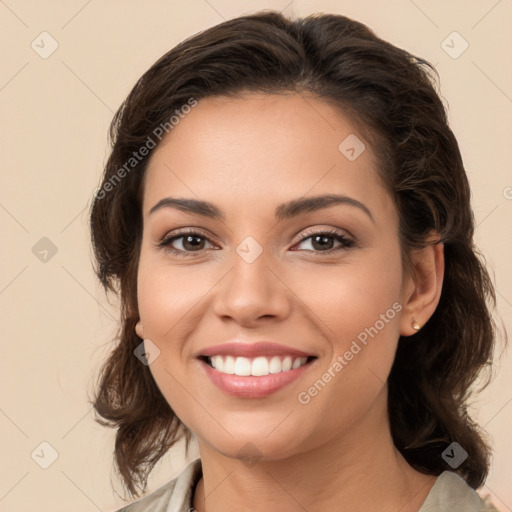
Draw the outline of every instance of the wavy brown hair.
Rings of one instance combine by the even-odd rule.
[[[184,435],[187,447],[193,433],[176,416],[160,392],[148,368],[132,354],[142,340],[134,333],[138,315],[136,282],[142,230],[141,202],[144,176],[149,154],[127,170],[126,164],[156,130],[192,99],[243,94],[248,92],[308,94],[332,104],[356,123],[370,142],[379,162],[379,174],[395,201],[400,220],[399,232],[404,268],[411,269],[411,250],[429,245],[428,234],[435,230],[444,246],[445,274],[439,306],[421,331],[410,338],[400,338],[396,358],[389,377],[389,417],[394,443],[411,466],[432,476],[450,468],[440,455],[451,442],[458,442],[470,455],[456,470],[474,489],[483,483],[488,473],[490,450],[481,431],[467,413],[467,402],[480,371],[491,364],[496,328],[491,312],[496,304],[495,292],[482,258],[473,244],[474,218],[470,203],[470,189],[457,142],[448,124],[445,109],[438,94],[435,69],[427,62],[381,39],[362,23],[337,15],[315,15],[293,20],[271,10],[226,21],[183,41],[163,56],[141,77],[115,115],[110,130],[112,150],[105,167],[101,188],[92,204],[90,220],[97,275],[105,288],[121,296],[121,325],[117,343],[101,371],[93,403],[100,423],[117,428],[115,447],[115,464],[130,494],[137,495],[146,488],[148,475],[159,459]]]

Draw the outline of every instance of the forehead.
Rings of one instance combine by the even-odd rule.
[[[381,211],[392,209],[391,200],[376,173],[377,162],[371,146],[354,124],[338,109],[314,97],[296,94],[251,94],[240,97],[216,97],[203,99],[179,121],[153,152],[146,171],[144,197],[144,209],[146,214],[153,204],[167,195],[204,198],[239,208],[272,202],[277,204],[293,198],[335,192],[349,195]]]

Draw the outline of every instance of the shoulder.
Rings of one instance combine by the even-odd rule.
[[[422,506],[418,512],[498,512],[497,510],[488,499],[482,499],[477,492],[470,487],[460,476],[453,472],[449,471],[444,471],[436,480],[431,490]]]
[[[181,472],[179,476],[160,487],[148,495],[137,501],[117,510],[116,512],[188,512],[193,509],[192,505],[194,489],[202,474],[201,462],[199,458],[192,462]]]

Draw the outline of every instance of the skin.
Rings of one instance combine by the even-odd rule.
[[[435,310],[440,297],[444,267],[442,243],[413,253],[414,274],[403,271],[398,234],[398,215],[391,197],[376,175],[376,160],[369,143],[356,161],[349,161],[337,148],[350,133],[364,139],[350,120],[322,100],[295,94],[279,95],[247,94],[238,98],[213,97],[201,100],[154,151],[146,171],[143,199],[144,226],[138,275],[139,321],[135,330],[142,339],[150,339],[161,352],[149,368],[162,393],[176,414],[197,436],[204,474],[195,491],[194,507],[198,512],[287,510],[418,511],[436,478],[421,474],[408,465],[393,444],[387,416],[387,380],[400,336],[414,335],[413,319],[423,326]],[[196,356],[202,349],[234,339],[246,341],[271,340],[318,356],[301,378],[265,398],[235,398],[211,384]],[[296,398],[326,372],[360,334],[396,303],[402,308],[307,405]],[[343,203],[278,222],[274,216],[275,207],[287,201],[324,194],[343,194],[363,203],[371,212],[373,220],[361,209]],[[151,207],[168,197],[201,199],[214,203],[225,215],[222,221],[164,206],[150,214]],[[172,246],[192,255],[180,257],[157,245],[180,227],[199,231],[199,251],[177,238]],[[313,244],[313,238],[300,241],[301,235],[319,233],[332,228],[355,243],[346,249],[333,237],[326,248]],[[250,264],[235,250],[250,235],[264,251]],[[249,442],[257,455],[257,464],[248,464],[239,452]]]

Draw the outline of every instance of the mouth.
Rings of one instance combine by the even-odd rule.
[[[200,356],[199,358],[217,372],[228,375],[233,375],[241,377],[263,377],[272,374],[279,374],[299,369],[311,363],[317,357],[313,356],[304,357],[284,356],[260,356],[252,358],[248,357],[240,357],[229,355],[213,355],[211,356]]]
[[[313,366],[318,357],[306,354],[298,351],[288,350],[288,354],[282,353],[277,354],[270,350],[266,354],[258,353],[247,353],[243,356],[227,353],[227,348],[222,354],[218,354],[216,350],[209,350],[209,355],[200,355],[198,359],[202,368],[209,380],[213,384],[225,394],[238,398],[264,398],[281,390],[297,380]]]

